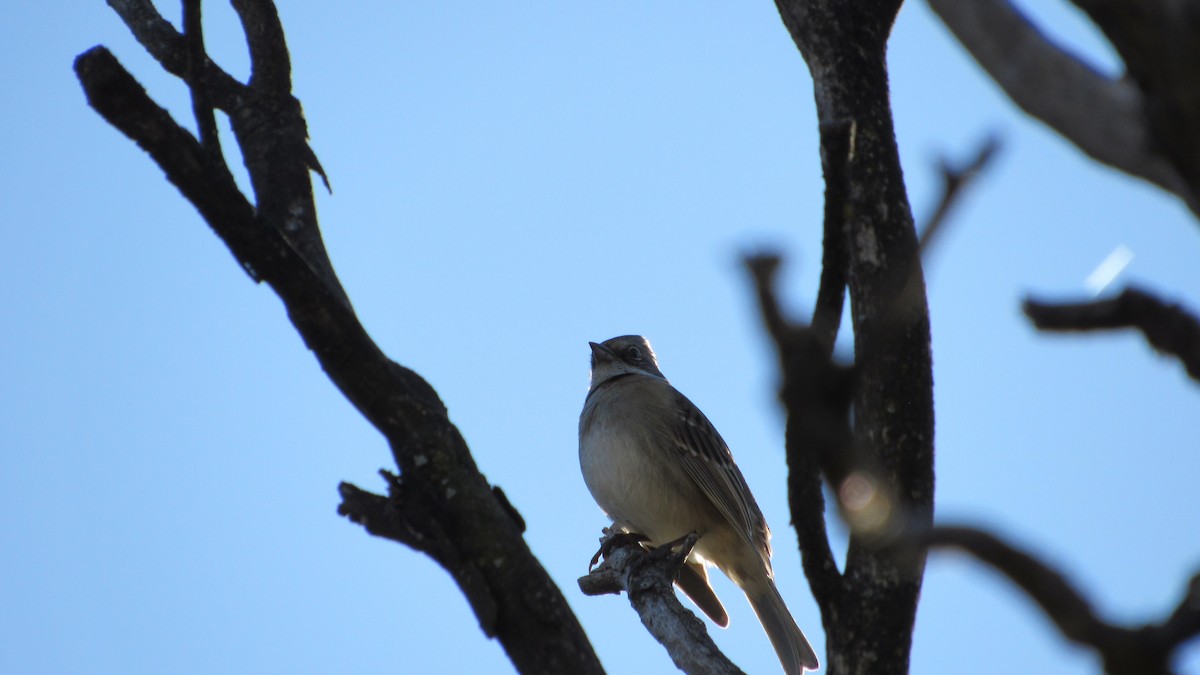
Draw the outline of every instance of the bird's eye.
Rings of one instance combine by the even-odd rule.
[[[642,353],[640,349],[635,346],[631,346],[625,350],[626,356],[631,360],[640,360],[642,357]]]

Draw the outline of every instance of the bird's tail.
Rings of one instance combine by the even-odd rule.
[[[803,633],[793,619],[781,596],[770,578],[764,575],[759,579],[751,580],[743,586],[748,599],[776,652],[785,672],[789,675],[801,675],[805,669],[812,670],[819,668],[818,658]]]

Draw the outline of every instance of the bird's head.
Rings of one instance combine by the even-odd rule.
[[[634,335],[627,335],[610,339],[600,343],[589,342],[592,351],[591,366],[591,384],[592,388],[613,377],[630,374],[638,374],[665,379],[659,368],[653,351],[645,337]]]

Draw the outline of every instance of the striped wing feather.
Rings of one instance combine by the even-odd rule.
[[[676,423],[672,425],[672,446],[679,451],[681,465],[728,521],[761,556],[768,569],[770,555],[769,532],[760,510],[753,498],[742,474],[735,464],[730,449],[712,424],[701,411],[684,396],[676,392],[678,398]]]

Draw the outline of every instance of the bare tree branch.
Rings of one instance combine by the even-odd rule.
[[[1038,329],[1046,331],[1073,332],[1109,330],[1131,328],[1138,329],[1156,350],[1180,359],[1192,379],[1200,381],[1200,319],[1179,304],[1167,303],[1148,292],[1135,288],[1128,288],[1114,298],[1082,303],[1049,303],[1027,298],[1023,304],[1023,310]]]
[[[308,166],[312,159],[300,106],[288,91],[286,63],[279,58],[282,45],[251,47],[262,85],[249,88],[232,83],[207,58],[204,81],[189,85],[211,88],[214,106],[226,106],[257,197],[252,205],[213,155],[157,105],[107,50],[98,46],[76,57],[75,70],[91,106],[107,121],[144,149],[227,245],[241,266],[257,279],[267,282],[282,300],[295,327],[334,384],[387,439],[404,481],[392,481],[393,495],[385,504],[349,486],[343,486],[343,512],[385,536],[414,545],[444,565],[462,587],[485,633],[500,640],[517,669],[524,673],[603,672],[590,644],[560,592],[528,548],[513,509],[484,479],[436,392],[419,375],[387,358],[359,323],[325,255],[315,217]],[[139,38],[170,71],[187,79],[188,45],[147,3],[114,0]],[[271,3],[246,1],[243,16],[249,41],[282,39]],[[403,516],[386,511],[403,507]]]
[[[270,0],[239,0],[233,3],[242,23],[249,47],[252,76],[236,108],[230,112],[230,121],[255,193],[255,207],[263,221],[277,227],[289,243],[348,309],[351,303],[334,271],[319,230],[309,171],[315,171],[324,178],[325,174],[309,145],[307,125],[299,102],[291,93],[290,59],[277,13]]]
[[[971,55],[1021,109],[1050,127],[1097,161],[1150,182],[1182,198],[1191,210],[1200,216],[1200,198],[1155,142],[1156,135],[1147,122],[1144,98],[1136,83],[1126,78],[1112,80],[1052,42],[1007,0],[927,0],[929,5]]]
[[[1030,597],[1068,640],[1094,649],[1101,657],[1108,675],[1168,675],[1174,672],[1171,666],[1176,650],[1184,643],[1200,634],[1200,575],[1194,576],[1177,609],[1164,622],[1131,627],[1117,626],[1100,618],[1088,600],[1061,573],[1029,553],[991,533],[968,527],[938,526],[927,530],[910,532],[909,543],[928,548],[954,548],[969,554],[1003,574]]]
[[[587,595],[616,594],[626,592],[631,604],[652,636],[665,647],[674,664],[688,675],[742,675],[742,671],[719,650],[709,635],[704,622],[681,604],[674,589],[674,582],[679,569],[694,546],[697,537],[693,533],[678,552],[672,552],[666,547],[648,551],[633,541],[602,548],[606,552],[603,563],[578,581],[581,590]]]
[[[834,312],[839,273],[848,287],[855,340],[854,433],[852,447],[878,472],[870,482],[895,498],[894,507],[917,523],[931,523],[933,499],[933,412],[929,320],[916,236],[896,147],[887,85],[886,45],[900,0],[854,3],[837,0],[775,0],[782,19],[810,70],[813,80],[827,190],[836,199],[833,207],[826,210],[825,247],[842,246],[844,257],[835,249],[826,259],[843,269],[828,272],[815,321]],[[841,589],[833,605],[826,601],[822,614],[826,630],[827,666],[830,673],[906,673],[924,558],[901,562],[858,528],[852,532]],[[832,321],[822,318],[816,343],[831,345]],[[790,446],[802,437],[789,426],[789,457],[796,451]],[[815,509],[810,504],[792,518],[797,524]],[[809,545],[814,554],[822,547]]]

